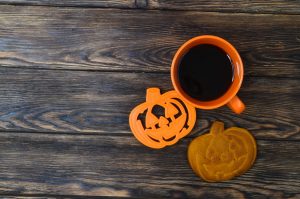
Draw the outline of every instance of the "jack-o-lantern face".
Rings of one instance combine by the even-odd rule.
[[[176,91],[170,91],[166,93],[161,95],[159,88],[148,88],[147,91],[146,102],[139,105],[132,110],[129,117],[129,121],[130,127],[134,135],[140,142],[149,147],[158,149],[170,145],[174,144],[181,138],[187,135],[192,129],[195,123],[196,115],[195,108],[191,106],[184,103],[179,97]],[[157,107],[161,110],[160,114],[156,113],[155,110]]]
[[[220,122],[214,122],[209,134],[202,135],[192,141],[188,149],[188,156],[189,162],[194,172],[200,176],[205,180],[211,182],[228,180],[234,177],[242,174],[250,168],[254,162],[256,157],[256,143],[254,139],[250,133],[246,130],[241,128],[233,127],[228,129],[224,131],[224,124]]]

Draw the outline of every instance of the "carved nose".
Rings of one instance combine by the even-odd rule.
[[[169,122],[166,118],[161,116],[159,119],[159,127],[162,127],[168,124]]]
[[[154,126],[156,125],[154,124],[157,124],[159,120],[153,113],[150,112],[152,111],[148,111],[146,115],[146,128],[150,128]]]

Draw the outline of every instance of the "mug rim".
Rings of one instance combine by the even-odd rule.
[[[227,41],[217,36],[209,35],[203,35],[192,38],[184,43],[177,51],[172,61],[171,70],[171,77],[172,83],[175,89],[178,93],[180,97],[184,100],[188,102],[197,108],[208,109],[212,109],[217,108],[226,104],[236,95],[241,86],[243,80],[244,72],[243,64],[240,56],[236,49]],[[233,75],[234,79],[231,85],[227,91],[220,97],[216,99],[208,101],[201,101],[193,98],[184,92],[180,85],[178,74],[178,69],[180,60],[185,54],[189,50],[193,47],[202,44],[208,44],[216,46],[220,48],[229,55],[231,61],[234,68],[234,73]]]

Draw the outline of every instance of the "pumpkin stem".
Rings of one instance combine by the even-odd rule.
[[[210,133],[216,135],[223,132],[224,130],[224,124],[223,122],[215,121],[215,123],[214,121],[210,130]]]
[[[151,103],[153,103],[158,100],[161,94],[160,93],[160,89],[158,88],[149,88],[147,89],[146,98],[146,102]]]

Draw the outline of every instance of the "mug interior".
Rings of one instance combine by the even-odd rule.
[[[213,109],[224,105],[230,101],[237,93],[241,85],[243,78],[243,64],[240,56],[237,51],[230,43],[223,39],[219,37],[208,35],[203,35],[205,36],[200,36],[193,38],[189,40],[180,47],[176,53],[173,59],[171,69],[171,77],[173,85],[175,89],[179,94],[182,98],[189,102],[194,106],[198,108],[207,109]],[[192,47],[202,44],[208,44],[216,46],[220,48],[229,55],[232,62],[233,68],[234,66],[234,71],[233,75],[234,79],[231,85],[227,91],[220,97],[216,99],[209,101],[201,101],[197,99],[191,97],[185,93],[181,87],[178,75],[178,70],[181,59]]]

